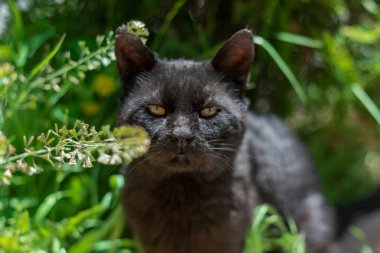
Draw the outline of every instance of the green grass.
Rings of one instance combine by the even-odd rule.
[[[160,1],[144,0],[137,4],[129,2],[119,6],[114,0],[98,1],[64,1],[60,4],[49,1],[35,1],[27,11],[20,9],[15,0],[7,0],[11,18],[0,41],[0,252],[141,252],[141,248],[124,222],[119,200],[119,192],[124,182],[116,164],[123,160],[130,161],[134,153],[124,157],[108,152],[104,145],[109,143],[105,137],[123,135],[103,127],[114,124],[118,100],[121,93],[113,53],[114,39],[113,31],[128,19],[143,20],[151,30],[146,45],[153,47],[159,56],[170,58],[185,57],[195,59],[204,59],[213,55],[226,38],[238,30],[247,26],[252,27],[255,34],[256,54],[247,96],[251,101],[252,108],[281,115],[301,136],[310,149],[317,163],[326,195],[332,204],[347,204],[363,197],[380,182],[379,169],[376,162],[380,156],[379,106],[380,96],[380,61],[379,4],[371,0],[347,1],[263,1],[212,1],[205,12],[186,1],[174,0],[164,4]],[[249,253],[281,248],[287,252],[304,252],[304,242],[290,216],[284,220],[271,206],[263,205],[255,210],[253,222],[247,236],[245,253]],[[80,147],[84,143],[88,153],[75,153],[75,149],[60,151],[64,148]],[[130,138],[128,143],[144,144],[144,138]],[[87,135],[78,122],[86,122]],[[108,161],[108,165],[101,164],[98,160]],[[354,231],[361,239],[365,237]],[[91,134],[91,125],[96,130]],[[139,31],[147,37],[146,31]],[[369,252],[365,246],[362,252]]]
[[[255,210],[252,223],[246,237],[245,248],[244,253],[262,253],[275,250],[281,250],[285,252],[298,253],[306,253],[304,237],[300,234],[299,234],[296,226],[293,220],[290,220],[286,223],[281,215],[272,207],[268,205],[260,205]]]

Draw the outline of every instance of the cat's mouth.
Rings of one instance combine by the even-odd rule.
[[[169,149],[164,150],[150,150],[154,152],[151,155],[154,159],[149,159],[149,163],[153,166],[159,166],[164,169],[163,172],[165,171],[171,173],[198,172],[207,172],[212,170],[214,164],[214,160],[210,156],[206,156],[206,151],[194,149],[180,150],[182,149]]]
[[[171,160],[171,163],[178,164],[186,164],[190,165],[191,163],[191,161],[188,155],[185,153],[181,151],[182,152],[178,152]]]

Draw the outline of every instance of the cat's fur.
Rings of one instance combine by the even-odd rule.
[[[313,163],[304,147],[293,133],[275,116],[247,113],[247,102],[242,95],[253,58],[252,34],[248,29],[241,30],[231,37],[213,59],[201,62],[181,60],[168,61],[157,59],[137,37],[128,33],[125,27],[120,27],[117,32],[115,51],[118,67],[125,93],[118,120],[118,125],[129,124],[142,126],[151,137],[151,147],[145,157],[135,161],[125,170],[126,185],[123,191],[122,199],[129,222],[140,240],[146,253],[242,253],[245,233],[250,223],[254,208],[260,203],[270,202],[286,217],[294,218],[299,228],[306,236],[308,253],[322,252],[334,235],[334,212],[326,203],[320,191],[318,179]],[[161,105],[168,113],[160,117],[151,115],[146,108],[150,105]],[[216,105],[219,111],[214,117],[204,118],[199,114],[202,108]]]

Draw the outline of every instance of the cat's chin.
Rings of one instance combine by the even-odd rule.
[[[156,151],[148,154],[148,158],[146,161],[150,167],[155,167],[163,174],[189,173],[193,173],[200,174],[206,173],[206,174],[215,170],[215,165],[218,164],[212,157],[206,155],[205,152],[195,151],[185,152],[187,153],[175,151],[169,152]]]
[[[182,153],[178,153],[180,154],[177,154],[170,160],[168,165],[169,165],[170,170],[176,172],[190,172],[192,169],[192,163],[190,159],[187,154]]]
[[[183,167],[183,166],[187,167],[191,166],[191,162],[189,157],[185,154],[180,153],[173,157],[170,162],[171,165],[176,166],[178,165]]]
[[[168,163],[168,168],[170,172],[177,173],[185,173],[198,172],[196,173],[203,172],[207,172],[210,170],[207,165],[208,163],[206,162],[202,164],[205,166],[200,166],[199,161],[199,159],[194,158],[196,157],[191,157],[186,154],[180,153],[172,157],[172,158]]]

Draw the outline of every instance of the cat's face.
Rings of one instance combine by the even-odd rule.
[[[229,162],[239,147],[244,130],[245,123],[246,104],[241,94],[245,84],[252,59],[252,50],[251,33],[245,30],[233,36],[211,61],[200,62],[186,61],[163,61],[155,59],[154,55],[140,42],[138,38],[126,32],[123,28],[118,30],[118,35],[116,43],[116,53],[120,75],[126,93],[119,116],[118,124],[131,124],[143,127],[148,133],[151,138],[151,146],[146,156],[146,162],[166,169],[162,173],[195,172],[218,174],[230,166]]]

